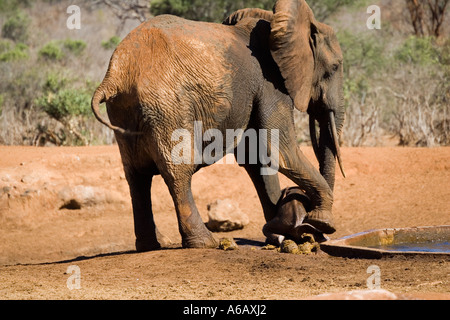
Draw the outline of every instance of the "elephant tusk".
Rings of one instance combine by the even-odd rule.
[[[338,137],[335,120],[334,112],[330,110],[329,117],[332,134],[332,137],[334,141],[336,152],[336,154],[340,169],[343,176],[345,179],[346,175],[343,166]]]
[[[320,162],[319,153],[319,148],[317,140],[317,136],[315,119],[313,115],[310,115],[309,119],[309,123],[310,135],[312,146],[316,157],[319,162]]]

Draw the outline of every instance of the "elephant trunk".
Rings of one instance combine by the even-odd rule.
[[[320,172],[327,182],[332,190],[334,191],[336,158],[337,158],[343,176],[345,177],[345,173],[343,167],[341,154],[339,144],[339,134],[342,129],[344,118],[343,113],[338,113],[335,117],[335,111],[329,110],[326,115],[322,115],[316,119],[315,115],[310,115],[310,131],[312,144],[320,166]],[[317,119],[319,123],[320,133],[319,141],[317,141],[316,124]]]

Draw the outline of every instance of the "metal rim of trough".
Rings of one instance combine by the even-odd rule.
[[[379,245],[381,241],[385,244],[392,244],[399,235],[405,237],[409,234],[412,237],[428,235],[435,238],[442,237],[449,241],[450,237],[450,225],[443,225],[441,226],[429,226],[419,227],[397,228],[375,229],[355,234],[338,239],[325,242],[320,244],[320,249],[328,254],[332,256],[352,258],[380,259],[385,257],[400,256],[433,256],[450,257],[450,252],[437,252],[415,251],[398,251],[373,248],[368,247],[368,245]]]

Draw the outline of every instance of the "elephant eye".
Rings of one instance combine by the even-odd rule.
[[[327,79],[331,77],[339,68],[339,64],[333,64],[331,69],[330,71],[326,71],[324,75],[324,78]]]

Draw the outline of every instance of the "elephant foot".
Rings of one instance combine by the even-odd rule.
[[[182,248],[214,248],[218,247],[219,243],[215,238],[211,232],[209,231],[199,215],[193,215],[185,220],[180,220],[180,229],[179,229],[182,239]]]
[[[306,218],[303,222],[312,226],[317,229],[321,232],[327,234],[332,234],[336,231],[334,223],[333,215],[332,215],[331,211],[325,211],[313,210],[307,214]]]
[[[182,242],[182,247],[185,248],[196,248],[200,249],[211,248],[217,248],[219,244],[219,243],[212,234],[208,232],[210,234],[206,234],[202,236],[197,236],[183,237]]]
[[[148,239],[136,239],[135,245],[137,253],[138,252],[144,252],[157,250],[161,249],[161,244],[157,241],[152,240]]]
[[[162,234],[157,230],[156,231],[156,241],[155,239],[151,237],[143,238],[137,238],[135,244],[137,252],[144,252],[158,250],[162,248],[162,247],[166,247],[170,245],[172,243],[170,239]]]

